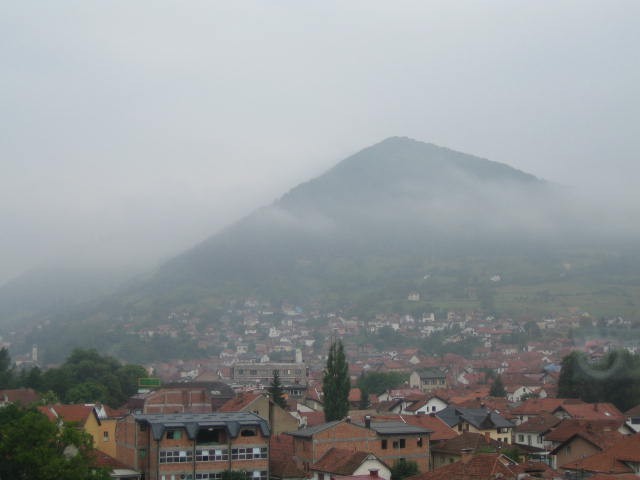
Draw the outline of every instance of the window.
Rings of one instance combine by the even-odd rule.
[[[198,480],[221,480],[222,478],[222,472],[199,472],[195,474],[195,479]]]
[[[197,436],[196,441],[198,444],[213,443],[221,443],[222,440],[221,435],[222,430],[218,429],[210,428],[204,428],[199,430]]]
[[[139,455],[141,458],[145,458],[147,454],[147,452],[146,448],[140,448],[139,451]]]
[[[170,440],[177,440],[181,439],[181,431],[179,430],[168,430],[166,434],[166,438]]]
[[[242,430],[241,431],[241,436],[243,437],[256,436],[257,434],[256,429],[244,429]]]
[[[423,441],[422,437],[419,437],[417,441],[417,447],[422,447],[423,445]]]
[[[432,406],[431,409],[432,412],[436,412],[436,406]]]
[[[141,432],[143,432],[147,430],[147,424],[145,423],[140,423],[139,426]]]
[[[518,442],[524,442],[524,434],[518,434]]]
[[[233,448],[231,451],[231,456],[232,460],[240,460],[263,459],[267,458],[267,447],[249,447],[247,448]]]
[[[252,479],[250,480],[267,480],[267,471],[253,471],[250,478]]]
[[[257,369],[253,369],[251,370],[250,370],[249,374],[253,376],[256,376],[257,374]]]
[[[107,431],[103,431],[103,441],[109,441],[109,432]]]
[[[393,448],[396,449],[405,448],[406,444],[405,443],[405,439],[400,439],[398,440],[394,440],[393,443]]]
[[[192,450],[165,450],[159,452],[159,463],[163,464],[166,463],[184,463],[193,461]]]
[[[388,440],[384,439],[382,440],[381,441],[381,448],[383,449],[387,449],[387,441]]]
[[[196,449],[196,462],[219,461],[228,460],[228,449]]]

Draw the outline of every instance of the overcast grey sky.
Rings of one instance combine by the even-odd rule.
[[[180,251],[301,182],[326,170],[345,156],[392,135],[408,136],[503,162],[559,183],[592,189],[595,195],[636,197],[640,127],[640,1],[440,1],[393,2],[273,1],[57,1],[39,2],[22,0],[2,2],[0,21],[0,283],[26,269],[76,258],[86,264],[144,265]]]

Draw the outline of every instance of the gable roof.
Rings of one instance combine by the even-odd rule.
[[[561,406],[569,403],[580,404],[584,404],[583,400],[574,399],[552,398],[533,398],[525,401],[517,407],[511,410],[512,415],[538,415],[544,413],[551,413]]]
[[[0,390],[0,403],[4,402],[15,403],[23,406],[27,406],[40,400],[40,395],[36,391],[31,388],[21,388],[17,389],[6,389]]]
[[[497,428],[510,428],[515,425],[499,414],[497,412],[482,408],[476,409],[471,409],[459,407],[449,406],[435,414],[451,427],[458,425],[461,421],[465,421],[480,430],[485,430]]]
[[[623,436],[616,430],[621,424],[620,421],[590,421],[571,419],[565,419],[556,426],[552,431],[545,435],[545,440],[562,443],[567,441],[577,435],[593,444],[601,449],[620,439]]]
[[[496,451],[502,446],[498,441],[491,439],[487,439],[484,434],[469,432],[465,432],[460,435],[445,441],[440,442],[432,447],[431,450],[434,453],[439,453],[455,455],[460,455],[463,449],[470,449],[475,452],[488,448]]]
[[[239,412],[245,410],[249,406],[255,401],[262,397],[262,393],[250,392],[242,392],[237,396],[229,400],[222,405],[217,411],[220,412]]]
[[[81,426],[85,424],[90,415],[94,413],[94,407],[89,405],[77,404],[71,404],[67,405],[63,404],[57,404],[53,405],[50,405],[38,407],[38,409],[47,416],[50,420],[55,421],[61,420],[67,423],[75,423]],[[99,424],[100,422],[96,415]]]
[[[563,469],[574,470],[582,470],[590,472],[599,473],[617,474],[632,473],[633,469],[623,462],[631,462],[635,463],[640,462],[640,435],[636,434],[622,439],[603,451],[582,459],[571,462],[563,466]]]
[[[521,424],[515,427],[515,432],[528,432],[543,433],[547,432],[562,422],[562,420],[555,416],[549,413],[544,413],[530,418]]]
[[[509,467],[514,464],[505,456],[497,453],[476,455],[464,461],[459,461],[439,468],[433,471],[411,477],[407,480],[493,480],[500,477],[504,480],[514,480],[518,477]]]
[[[332,446],[318,462],[310,466],[311,470],[330,473],[335,475],[346,476],[354,475],[355,471],[368,459],[373,459],[377,460],[384,465],[384,463],[371,453],[363,451],[355,451],[333,447]]]
[[[450,427],[442,420],[436,416],[426,415],[409,415],[404,417],[404,419],[407,423],[425,428],[431,430],[430,439],[431,442],[451,439],[457,437],[458,433]]]
[[[625,418],[624,414],[611,403],[585,403],[583,404],[564,404],[557,407],[554,413],[563,411],[572,418],[592,420],[623,419]]]

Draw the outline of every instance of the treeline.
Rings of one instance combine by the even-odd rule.
[[[640,355],[635,355],[625,350],[614,350],[597,361],[592,360],[583,352],[574,351],[563,359],[559,383],[558,396],[562,398],[578,398],[588,402],[611,402],[623,412],[639,404],[640,404]]]
[[[3,348],[0,352],[0,388],[18,388],[23,387],[32,388],[41,394],[47,402],[77,403],[100,402],[115,408],[120,407],[131,396],[137,392],[138,379],[147,376],[146,370],[141,365],[123,365],[116,358],[101,355],[95,350],[75,349],[61,366],[43,371],[37,367],[17,372],[12,366],[9,352]]]

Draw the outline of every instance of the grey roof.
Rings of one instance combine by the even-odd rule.
[[[431,430],[421,427],[412,425],[397,421],[380,422],[371,422],[371,429],[380,435],[426,435],[432,433]],[[346,420],[337,420],[330,422],[292,432],[288,432],[289,435],[300,437],[310,438],[315,434],[324,431]],[[366,428],[363,423],[352,422],[353,425],[362,428]]]
[[[466,408],[449,406],[435,414],[450,427],[455,426],[462,421],[465,421],[477,428],[483,430],[497,428],[511,428],[515,425],[496,412],[483,408]]]
[[[190,439],[195,439],[199,430],[203,428],[214,427],[224,427],[232,438],[238,437],[241,427],[252,426],[258,426],[264,436],[270,436],[270,429],[267,421],[261,417],[253,413],[245,412],[217,412],[215,413],[184,413],[162,414],[146,414],[134,415],[135,421],[139,423],[145,423],[150,426],[154,440],[160,440],[166,429],[173,428],[184,428],[187,434]]]
[[[371,422],[371,429],[380,435],[405,435],[409,434],[414,435],[424,435],[432,433],[432,430],[398,421],[383,421],[381,422]]]
[[[289,435],[297,437],[310,437],[317,433],[321,432],[334,426],[342,422],[344,420],[335,420],[333,421],[314,426],[298,430],[297,431],[287,432]]]
[[[418,372],[421,379],[424,378],[439,378],[446,377],[446,372],[442,370],[433,368],[435,369],[427,369],[421,370]]]

